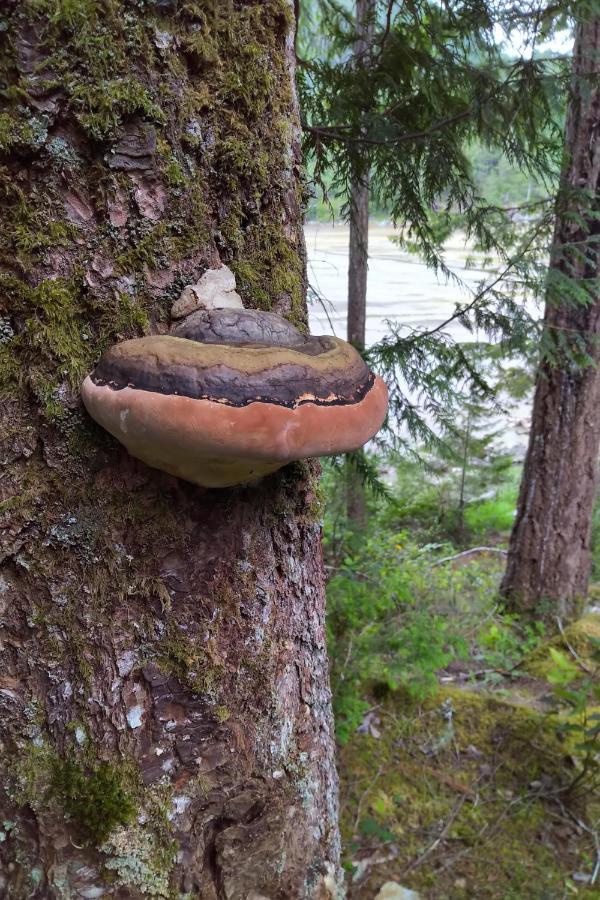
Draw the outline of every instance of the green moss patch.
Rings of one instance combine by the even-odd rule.
[[[420,705],[400,697],[378,709],[375,734],[356,735],[340,754],[342,820],[345,860],[351,886],[349,897],[370,900],[385,881],[392,880],[419,891],[430,900],[471,897],[516,900],[565,896],[575,886],[570,877],[574,871],[590,871],[595,857],[591,838],[578,829],[570,815],[584,815],[580,799],[576,801],[563,792],[573,778],[573,765],[551,721],[535,711],[483,693],[444,689]]]
[[[7,315],[13,338],[0,347],[0,390],[6,393],[30,389],[44,417],[63,426],[72,416],[73,403],[65,402],[65,383],[74,390],[110,340],[132,337],[163,322],[174,298],[217,254],[234,269],[246,304],[268,310],[281,301],[296,324],[305,325],[302,254],[280,213],[290,202],[289,161],[291,88],[284,43],[291,13],[286,0],[236,4],[223,13],[220,7],[186,2],[176,14],[163,17],[159,9],[149,8],[142,15],[122,0],[93,3],[88,0],[24,0],[11,15],[10,28],[0,34],[4,60],[5,104],[0,119],[0,196],[3,226],[0,230],[0,314]],[[31,73],[17,66],[16,34],[33,23],[38,37],[36,71]],[[51,101],[42,113],[32,97],[61,88],[60,119],[72,124],[64,134],[56,135],[57,114]],[[25,159],[35,178],[17,177]],[[152,274],[168,271],[163,292]],[[116,222],[108,210],[119,208]]]
[[[70,278],[45,279],[33,288],[12,276],[0,274],[0,289],[11,302],[11,314],[20,318],[22,328],[0,347],[0,391],[21,386],[26,372],[26,382],[40,402],[46,418],[57,420],[67,416],[67,410],[60,400],[61,385],[66,384],[76,390],[92,365],[98,348],[102,351],[115,339],[142,332],[149,322],[146,309],[127,294],[119,293],[103,305],[95,326],[90,325],[90,317],[96,306],[94,299],[86,289],[81,275],[77,274]],[[22,366],[15,364],[20,358]]]
[[[572,665],[578,667],[578,657],[581,662],[581,674],[583,674],[591,658],[598,648],[597,644],[600,640],[600,615],[591,613],[582,617],[575,622],[565,627],[562,632],[545,642],[526,658],[522,667],[528,673],[539,678],[546,678],[556,667],[556,661],[551,651],[556,650],[570,658]]]
[[[115,766],[104,762],[90,768],[86,768],[71,760],[56,760],[52,765],[50,785],[50,795],[58,801],[69,818],[73,820],[86,839],[95,846],[101,844],[118,825],[123,825],[131,821],[135,814],[136,806],[125,785],[123,774]]]
[[[64,758],[55,754],[47,744],[40,744],[23,748],[11,768],[12,794],[17,804],[28,804],[37,812],[46,814],[57,812],[71,822],[76,833],[90,845],[99,846],[114,829],[133,821],[138,806],[137,799],[133,792],[138,784],[136,768],[128,761],[113,763],[91,758],[92,747],[76,756],[74,752]],[[42,711],[37,706],[31,710],[31,720],[39,727],[43,719]],[[73,732],[78,727],[74,722]]]

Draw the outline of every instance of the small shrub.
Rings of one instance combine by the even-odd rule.
[[[465,508],[465,524],[468,531],[473,537],[484,537],[491,533],[501,533],[509,532],[512,527],[516,506],[516,487],[512,484],[506,486],[499,490],[495,497],[480,501],[474,501]]]
[[[478,643],[482,657],[487,665],[501,669],[509,669],[515,666],[523,657],[536,649],[540,644],[544,631],[543,623],[527,624],[523,625],[513,616],[505,614],[489,623],[478,635]]]
[[[423,697],[436,689],[438,672],[454,658],[467,656],[469,648],[468,635],[493,605],[499,571],[475,563],[456,569],[448,565],[432,566],[436,556],[427,548],[420,548],[410,541],[406,532],[394,533],[379,532],[376,537],[364,539],[361,548],[346,556],[328,584],[328,631],[337,733],[340,743],[347,741],[368,709],[370,696],[404,688],[413,697]]]
[[[566,790],[571,793],[575,791],[588,793],[598,788],[600,780],[600,639],[588,635],[591,651],[585,660],[552,646],[548,648],[550,665],[546,677],[552,687],[556,708],[561,715],[557,722],[557,731],[565,740],[574,758],[578,762],[576,773]]]

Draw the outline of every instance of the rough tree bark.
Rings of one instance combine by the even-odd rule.
[[[369,177],[368,166],[366,163],[364,170],[359,173],[351,186],[349,202],[349,253],[347,319],[347,341],[361,351],[365,348],[366,332],[366,311],[368,260],[369,190]],[[364,65],[366,55],[369,51],[374,26],[375,0],[357,0],[355,17],[357,28],[357,37],[354,48],[355,57]],[[350,521],[360,528],[366,524],[366,502],[364,485],[354,469],[349,467],[347,471],[347,514]]]
[[[366,322],[366,307],[368,260],[369,188],[369,170],[368,159],[363,159],[363,165],[357,171],[355,180],[351,186],[349,202],[349,224],[350,228],[349,243],[347,330],[347,340],[359,350],[363,350],[365,346]],[[365,66],[370,53],[375,24],[376,0],[356,0],[355,14],[356,28],[356,38],[354,46],[354,55],[357,65]]]
[[[167,330],[170,306],[184,286],[223,261],[233,268],[247,305],[275,310],[306,326],[298,135],[293,76],[293,5],[291,0],[194,0],[4,0],[0,33],[0,216],[0,357],[2,420],[0,630],[0,896],[9,898],[182,897],[219,898],[328,898],[340,891],[337,815],[337,789],[324,628],[324,600],[315,466],[297,463],[254,487],[215,491],[199,489],[137,463],[84,415],[77,392],[81,378],[111,341]]]
[[[565,162],[558,200],[544,326],[550,335],[561,334],[570,342],[574,334],[583,341],[594,364],[577,366],[572,357],[542,362],[537,376],[531,431],[515,522],[510,541],[507,570],[501,587],[510,608],[533,617],[569,619],[575,616],[587,590],[591,564],[590,545],[592,508],[596,493],[600,442],[600,299],[597,282],[600,275],[600,143],[598,132],[600,119],[600,17],[594,16],[576,26],[572,88],[565,135]],[[556,300],[557,274],[589,288],[589,302],[585,304]]]
[[[365,348],[366,325],[366,301],[368,262],[369,185],[367,172],[353,184],[350,198],[349,233],[348,303],[347,316],[347,340],[360,351]]]

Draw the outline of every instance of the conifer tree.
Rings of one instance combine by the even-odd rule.
[[[565,134],[563,171],[556,204],[556,221],[547,282],[543,340],[536,386],[529,445],[524,469],[516,518],[510,541],[508,563],[501,589],[511,609],[532,618],[543,617],[553,622],[573,618],[586,595],[591,565],[590,545],[592,509],[597,490],[600,441],[600,174],[600,8],[598,3],[578,4],[571,88]]]

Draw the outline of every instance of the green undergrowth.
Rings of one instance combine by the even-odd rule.
[[[482,537],[491,532],[498,533],[507,533],[512,526],[516,505],[518,485],[513,477],[510,482],[499,487],[494,497],[469,503],[465,510],[465,522],[467,530],[473,538]],[[518,469],[517,474],[520,478],[520,473]]]
[[[504,565],[503,545],[513,517],[516,471],[504,463],[471,479],[470,490],[476,495],[487,487],[486,499],[469,502],[462,511],[462,523],[458,528],[457,486],[462,480],[453,468],[446,466],[428,473],[422,463],[404,459],[396,463],[389,498],[379,499],[366,493],[368,524],[363,530],[347,520],[345,474],[333,468],[326,469],[325,557],[328,568],[328,630],[338,740],[345,742],[355,730],[372,699],[402,688],[417,699],[436,691],[440,670],[462,661],[494,678],[494,670],[513,667],[540,639],[542,630],[521,624],[501,611],[497,593]],[[473,555],[460,556],[465,546],[480,547]],[[499,490],[489,491],[494,476]]]
[[[339,469],[326,471],[325,557],[328,574],[328,630],[340,771],[343,847],[351,900],[372,900],[387,880],[419,892],[420,900],[553,900],[565,897],[600,897],[600,889],[593,884],[600,824],[600,620],[593,612],[555,636],[504,612],[498,595],[520,472],[511,464],[473,466],[462,510],[457,505],[462,477],[458,468],[430,458],[429,466],[406,460],[397,464],[387,500],[366,493],[367,525],[349,522],[344,511],[347,486]]]
[[[600,582],[600,498],[597,498],[594,507],[592,518],[592,577],[595,582]],[[600,597],[600,589],[596,595]]]
[[[368,695],[374,693],[380,696],[404,686],[412,696],[423,697],[436,689],[438,672],[453,659],[466,659],[478,648],[482,660],[496,651],[497,645],[490,637],[489,617],[494,615],[499,571],[497,560],[489,559],[458,567],[440,561],[443,557],[440,552],[416,545],[405,531],[366,539],[361,546],[344,557],[328,584],[328,629],[338,740],[345,741],[356,727],[369,704]],[[509,623],[496,626],[497,634],[512,635]],[[505,642],[506,654],[511,655],[508,636]]]
[[[571,624],[564,627],[561,632],[553,637],[527,656],[523,664],[523,670],[536,677],[547,678],[553,671],[556,664],[556,653],[568,656],[573,667],[577,667],[580,659],[582,671],[591,665],[591,660],[600,640],[600,616],[593,614],[588,614]]]
[[[378,512],[383,527],[409,527],[414,535],[424,541],[447,541],[464,547],[483,542],[497,543],[506,539],[513,523],[521,471],[520,466],[514,465],[505,457],[485,459],[472,467],[466,480],[463,501],[461,505],[461,489],[462,473],[460,467],[451,465],[445,460],[425,455],[420,460],[402,459],[395,463],[391,502]]]

